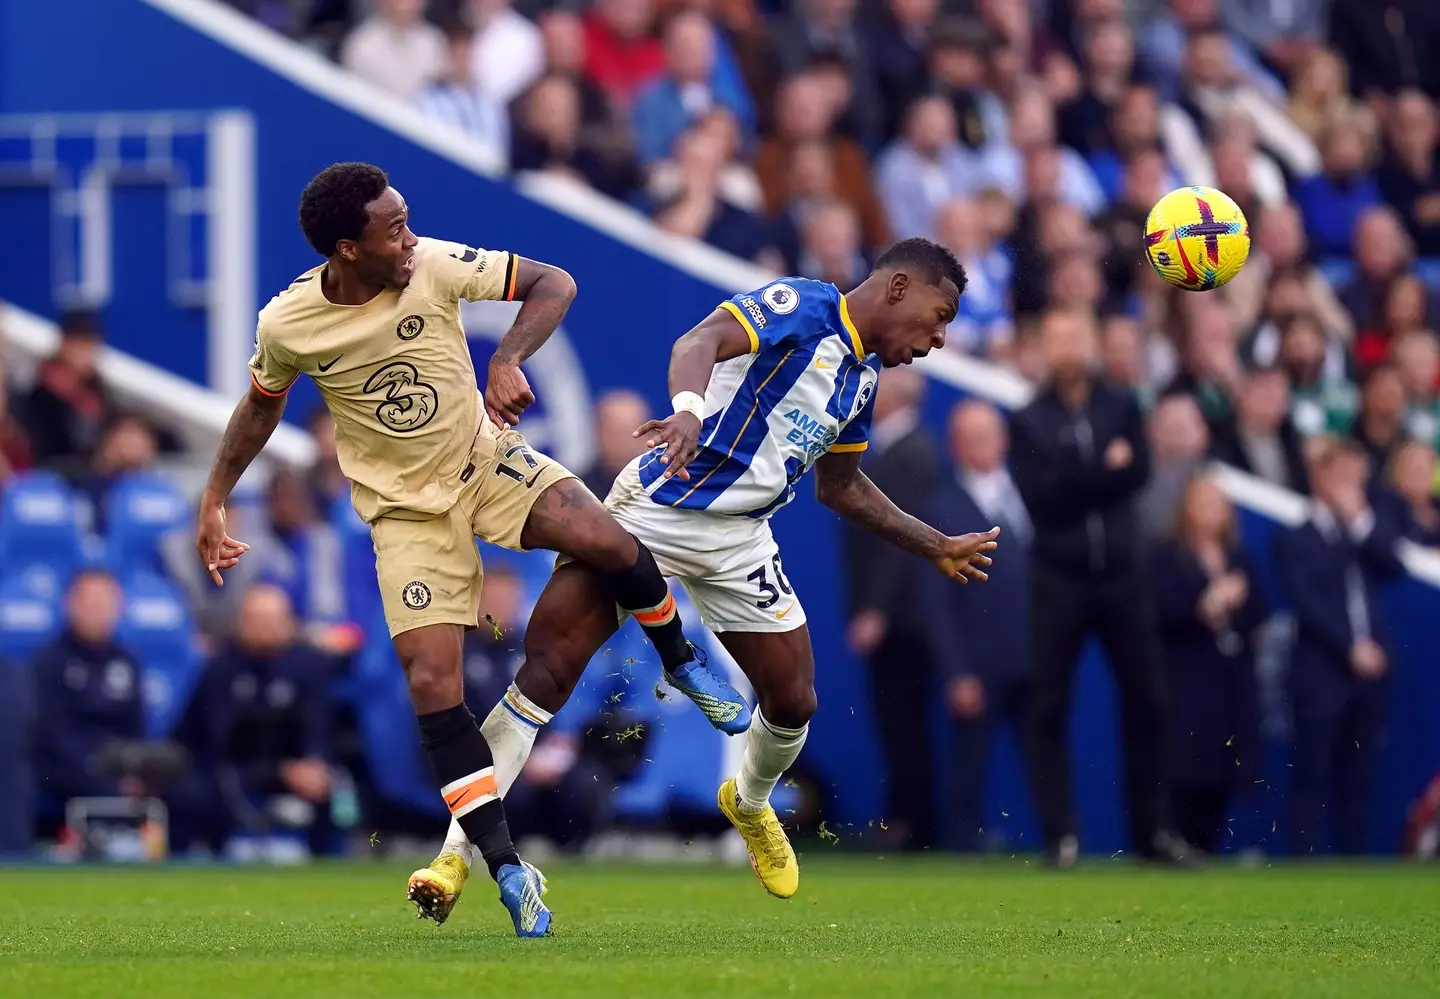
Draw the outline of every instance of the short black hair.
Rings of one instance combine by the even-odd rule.
[[[381,168],[367,163],[349,162],[335,164],[318,173],[306,186],[302,193],[299,210],[299,222],[306,239],[317,253],[327,258],[334,255],[338,241],[344,239],[359,240],[368,222],[366,206],[381,196],[389,186],[388,176]]]
[[[882,253],[876,261],[875,269],[893,268],[912,269],[924,277],[928,284],[937,286],[947,278],[955,285],[958,293],[963,294],[966,288],[968,279],[963,266],[949,249],[940,244],[922,237],[912,237],[898,242]]]
[[[60,324],[60,332],[63,337],[88,338],[98,339],[102,336],[98,314],[95,310],[88,308],[78,308],[67,311],[62,317]]]

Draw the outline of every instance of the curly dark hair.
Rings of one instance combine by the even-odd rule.
[[[921,237],[914,237],[899,241],[881,254],[874,265],[876,270],[887,268],[913,268],[928,284],[938,286],[943,279],[948,279],[956,286],[957,292],[963,294],[968,280],[964,268],[949,249],[940,244]]]
[[[299,223],[308,242],[319,254],[328,258],[335,253],[337,242],[342,239],[359,240],[368,222],[366,206],[381,196],[389,186],[388,174],[377,166],[359,162],[336,163],[317,174],[302,191],[299,209]]]

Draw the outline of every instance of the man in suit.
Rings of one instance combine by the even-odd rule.
[[[1395,659],[1386,617],[1379,598],[1380,585],[1404,572],[1395,550],[1397,531],[1388,518],[1377,518],[1367,498],[1368,459],[1361,446],[1349,440],[1324,442],[1313,457],[1311,473],[1315,496],[1307,523],[1276,536],[1276,554],[1281,581],[1297,619],[1297,635],[1289,666],[1295,738],[1292,793],[1294,849],[1307,856],[1325,850],[1326,814],[1332,815],[1336,846],[1343,853],[1361,853],[1365,848],[1371,769],[1384,715],[1385,679]]]
[[[868,660],[874,706],[888,769],[887,839],[895,846],[920,849],[930,844],[934,836],[932,755],[927,726],[928,694],[932,676],[927,635],[928,622],[918,606],[918,581],[927,577],[925,561],[886,544],[870,533],[846,528],[846,545],[850,618],[848,642],[852,651]],[[918,516],[939,475],[936,445],[920,423],[919,407],[924,387],[923,375],[905,367],[884,371],[877,392],[870,443],[862,466],[872,481],[904,511]]]
[[[1119,692],[1127,796],[1133,848],[1143,857],[1174,863],[1188,862],[1187,844],[1169,829],[1163,761],[1164,734],[1161,656],[1153,607],[1144,572],[1137,500],[1151,473],[1142,412],[1133,393],[1112,387],[1091,373],[1097,351],[1094,317],[1086,313],[1051,311],[1042,321],[1041,342],[1049,376],[1029,405],[1011,419],[1012,472],[1034,524],[1033,560],[1030,581],[1034,660],[1030,750],[1037,801],[1051,862],[1063,868],[1075,864],[1079,850],[1066,744],[1075,673],[1086,638],[1093,632],[1102,640]]]
[[[1305,468],[1299,435],[1290,416],[1291,401],[1288,378],[1283,370],[1276,368],[1254,370],[1245,377],[1240,389],[1235,420],[1220,424],[1212,438],[1211,455],[1215,459],[1260,477],[1277,485],[1303,493],[1308,491],[1308,476]]]
[[[992,565],[986,587],[959,589],[932,575],[921,579],[934,660],[945,687],[946,705],[956,724],[948,846],[970,852],[984,846],[984,779],[991,742],[997,725],[1011,723],[1023,746],[1030,672],[1029,549],[1033,531],[1027,509],[1006,467],[1008,436],[1003,418],[991,404],[974,398],[955,405],[949,417],[949,443],[954,473],[941,479],[927,503],[926,521],[950,533],[964,525],[984,523],[1001,526],[1008,556]]]

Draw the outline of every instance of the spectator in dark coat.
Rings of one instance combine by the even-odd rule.
[[[1403,381],[1394,366],[1386,364],[1375,368],[1364,383],[1360,409],[1352,429],[1352,436],[1367,454],[1372,477],[1382,476],[1394,456],[1407,439],[1405,430],[1406,398]]]
[[[55,818],[67,799],[84,796],[140,795],[144,790],[136,778],[112,779],[98,774],[95,760],[110,743],[144,740],[145,732],[140,665],[114,639],[121,612],[122,594],[116,581],[107,573],[89,569],[75,577],[67,597],[65,632],[38,655],[35,664],[36,716],[35,768],[38,787],[47,809]]]
[[[934,574],[921,579],[932,656],[944,687],[947,707],[954,721],[955,742],[950,790],[951,813],[944,844],[951,849],[971,851],[984,848],[983,829],[991,825],[984,814],[985,779],[990,751],[999,726],[1009,724],[1023,747],[1025,741],[1030,679],[1029,552],[1033,529],[1021,495],[1006,468],[1007,434],[1003,419],[991,404],[971,399],[956,405],[949,418],[949,439],[954,474],[941,479],[928,499],[926,521],[949,535],[1000,526],[1008,558],[994,561],[986,586],[962,592]]]
[[[875,18],[875,23],[868,32],[879,89],[887,115],[884,134],[887,139],[894,136],[900,125],[899,115],[925,88],[927,75],[926,60],[928,39],[940,6],[939,0],[888,0]]]
[[[1436,454],[1430,444],[1412,440],[1401,447],[1388,470],[1388,488],[1380,493],[1385,499],[1388,514],[1393,518],[1403,536],[1421,546],[1440,547],[1440,501],[1435,497]]]
[[[1089,316],[1050,312],[1040,333],[1050,377],[1030,404],[1012,419],[1012,471],[1035,527],[1031,596],[1034,663],[1031,721],[1031,755],[1038,806],[1051,862],[1065,868],[1076,862],[1079,846],[1071,790],[1066,734],[1079,660],[1086,638],[1096,633],[1108,653],[1119,691],[1129,813],[1134,849],[1142,856],[1170,862],[1186,862],[1187,846],[1170,831],[1163,765],[1164,725],[1160,653],[1135,501],[1150,476],[1150,463],[1142,413],[1133,393],[1112,388],[1091,375],[1096,352],[1093,322]]]
[[[622,197],[636,185],[633,163],[615,156],[615,150],[595,141],[582,128],[580,93],[574,81],[565,76],[553,75],[538,80],[519,100],[520,112],[511,131],[510,167],[516,171],[539,171],[566,176],[614,197]]]
[[[1172,538],[1154,552],[1151,572],[1164,647],[1169,711],[1168,772],[1178,829],[1188,842],[1210,852],[1217,848],[1231,798],[1254,771],[1259,742],[1253,636],[1267,614],[1249,556],[1240,548],[1234,509],[1215,483],[1199,476],[1188,487]]]
[[[602,394],[594,405],[594,418],[596,454],[592,465],[582,476],[583,481],[593,494],[602,500],[606,497],[618,474],[630,461],[645,450],[643,441],[637,440],[634,435],[635,430],[650,419],[650,407],[643,397],[628,389],[615,389]]]
[[[327,822],[333,780],[329,762],[332,758],[330,686],[331,660],[298,639],[297,623],[288,598],[281,589],[262,584],[252,587],[240,603],[234,641],[208,661],[180,728],[180,738],[195,758],[196,770],[190,783],[170,801],[173,837],[180,848],[205,841],[218,850],[238,831],[262,835],[288,830],[312,829]]]
[[[1376,92],[1392,93],[1404,87],[1420,87],[1434,97],[1440,97],[1440,64],[1427,55],[1440,49],[1440,11],[1431,0],[1335,0],[1329,19],[1329,37],[1345,58],[1355,92],[1363,96]]]
[[[875,75],[868,39],[858,17],[856,0],[802,0],[793,7],[795,13],[776,22],[772,30],[774,53],[783,74],[787,76],[802,72],[824,60],[843,67],[849,82],[850,96],[844,115],[850,133],[863,145],[874,149],[885,125],[885,113]]]
[[[847,527],[846,544],[850,618],[848,637],[851,650],[868,660],[876,716],[887,761],[889,838],[895,845],[918,849],[932,844],[934,836],[932,753],[925,723],[932,675],[927,632],[930,623],[918,607],[918,586],[926,568],[922,560],[895,549],[868,532]],[[918,516],[938,477],[938,459],[933,441],[920,423],[918,408],[925,384],[918,372],[896,368],[883,373],[875,404],[874,423],[863,467],[869,477],[902,509]]]
[[[102,338],[97,316],[90,312],[72,312],[62,319],[59,346],[55,354],[41,365],[24,410],[32,448],[36,462],[45,463],[86,457],[97,445],[114,407],[99,376],[97,367]]]
[[[1409,89],[1398,96],[1389,111],[1388,136],[1389,153],[1378,171],[1379,185],[1385,200],[1405,218],[1411,235],[1421,256],[1440,256],[1440,147],[1440,119],[1434,103],[1423,93]]]
[[[1308,482],[1299,435],[1290,416],[1291,402],[1288,381],[1281,369],[1270,368],[1253,371],[1245,375],[1236,400],[1236,418],[1217,427],[1212,440],[1211,457],[1283,487],[1302,493],[1308,492]]]
[[[1305,856],[1326,851],[1328,825],[1340,852],[1356,855],[1366,849],[1372,764],[1385,713],[1385,678],[1393,667],[1395,651],[1379,592],[1382,584],[1404,573],[1395,551],[1396,529],[1388,517],[1377,517],[1366,496],[1367,462],[1364,450],[1352,442],[1325,442],[1314,457],[1311,473],[1315,496],[1307,523],[1276,536],[1276,555],[1281,582],[1293,608],[1298,627],[1289,670],[1295,742],[1292,778],[1293,842],[1296,853]]]

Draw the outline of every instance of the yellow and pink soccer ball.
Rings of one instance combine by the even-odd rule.
[[[1171,191],[1158,201],[1148,215],[1145,231],[1145,246],[1148,259],[1158,274],[1171,285],[1190,291],[1207,291],[1224,285],[1238,273],[1248,258],[1251,241],[1249,225],[1240,207],[1220,190],[1192,185]]]

